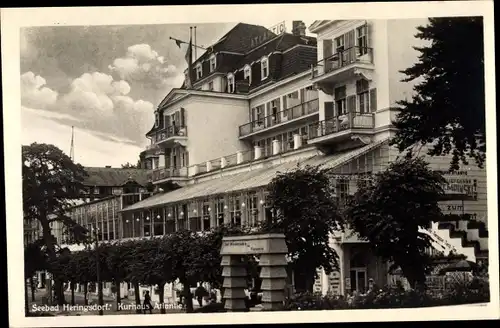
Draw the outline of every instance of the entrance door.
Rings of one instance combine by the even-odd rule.
[[[367,288],[367,279],[366,268],[351,268],[350,272],[351,286],[351,291],[357,291],[358,293],[362,293],[366,292]]]

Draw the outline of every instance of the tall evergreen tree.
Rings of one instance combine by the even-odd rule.
[[[399,101],[402,108],[394,125],[398,130],[392,142],[403,152],[415,145],[429,145],[429,155],[435,156],[452,154],[451,169],[458,169],[460,162],[467,165],[467,157],[473,158],[480,167],[484,164],[486,147],[485,142],[485,97],[484,66],[483,17],[450,17],[448,18],[431,18],[426,26],[420,26],[415,37],[430,42],[428,46],[414,48],[420,52],[417,63],[403,71],[406,76],[403,82],[423,80],[414,87],[415,92],[411,100]]]

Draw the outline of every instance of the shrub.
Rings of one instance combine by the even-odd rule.
[[[490,300],[489,282],[487,278],[479,277],[475,277],[470,281],[460,281],[456,282],[449,286],[444,294],[444,298],[446,299],[448,304],[461,304],[470,303],[489,302]]]

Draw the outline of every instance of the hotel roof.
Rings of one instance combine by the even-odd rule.
[[[106,187],[115,186],[121,186],[130,181],[135,182],[144,187],[148,182],[148,178],[147,176],[148,170],[144,169],[129,169],[106,167],[85,167],[85,171],[86,171],[88,175],[84,180],[83,184],[87,186],[108,186]]]
[[[284,172],[292,170],[296,168],[308,166],[314,166],[331,169],[336,168],[378,147],[388,139],[384,139],[353,150],[349,150],[329,155],[318,155],[299,160],[290,161],[275,165],[271,167],[227,175],[186,186],[176,190],[156,195],[148,198],[123,209],[122,212],[138,210],[162,206],[175,203],[225,194],[235,192],[254,189],[268,185],[279,172]]]

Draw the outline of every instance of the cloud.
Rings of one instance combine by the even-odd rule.
[[[50,106],[56,102],[58,96],[57,92],[45,86],[47,81],[42,77],[37,75],[30,71],[25,73],[21,75],[21,104],[25,106],[38,108],[45,109]]]
[[[85,166],[98,166],[111,165],[116,168],[127,162],[135,163],[142,148],[138,146],[125,143],[122,140],[114,138],[107,138],[103,139],[99,133],[95,133],[82,128],[75,128],[74,150],[76,163],[77,162]],[[22,144],[30,144],[34,142],[54,144],[69,155],[71,135],[71,128],[66,125],[54,120],[54,118],[63,118],[65,116],[45,114],[49,112],[33,109],[23,108],[21,116],[23,129],[22,140]],[[114,149],[119,149],[119,151],[109,151]]]
[[[152,49],[150,45],[146,44],[136,44],[128,48],[125,56],[115,59],[109,67],[112,73],[122,79],[132,83],[137,82],[149,87],[157,89],[164,89],[165,87],[172,86],[178,87],[179,77],[183,78],[183,73],[174,65],[169,64],[165,62],[165,58]]]
[[[74,126],[94,132],[95,136],[104,139],[114,138],[123,142],[143,146],[146,142],[144,135],[153,124],[153,111],[154,107],[152,103],[144,100],[135,100],[128,95],[131,90],[129,83],[123,80],[116,80],[110,75],[100,72],[86,73],[73,80],[67,93],[59,95],[50,89],[44,88],[45,80],[39,76],[35,76],[31,71],[23,74],[21,80],[23,84],[23,106],[40,110],[46,114],[40,114],[56,122],[69,126]]]

